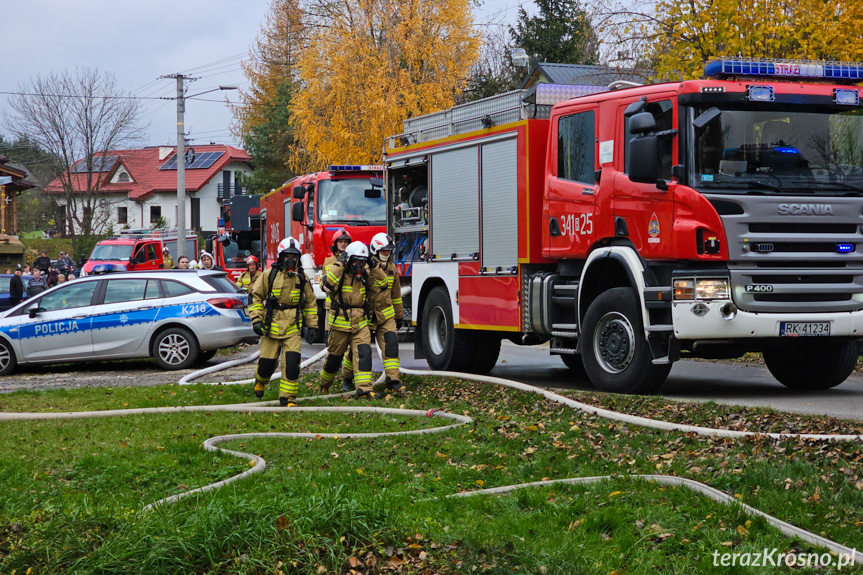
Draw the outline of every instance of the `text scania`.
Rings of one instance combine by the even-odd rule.
[[[833,216],[833,209],[831,204],[801,204],[795,203],[787,204],[783,203],[778,205],[778,213],[781,215],[806,215]]]
[[[35,327],[35,335],[47,335],[58,334],[77,331],[78,327],[77,322],[73,320],[60,322],[37,324]]]

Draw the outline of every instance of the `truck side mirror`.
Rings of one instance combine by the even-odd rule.
[[[644,135],[632,139],[630,143],[629,156],[629,177],[632,182],[655,184],[661,181],[660,176],[659,141],[656,135]]]
[[[298,222],[304,222],[304,217],[305,213],[304,202],[300,201],[296,202],[292,205],[292,220]]]
[[[38,314],[40,309],[39,304],[40,303],[33,303],[28,309],[28,314],[31,319],[37,317]]]
[[[374,187],[376,187],[383,188],[384,184],[384,180],[382,178],[378,177],[371,177],[369,180],[370,184]]]
[[[656,121],[653,115],[648,112],[640,112],[630,117],[629,128],[630,133],[636,135],[643,135],[656,131]]]
[[[303,198],[305,194],[305,189],[304,187],[300,185],[293,188],[293,198],[296,199],[303,199]]]
[[[373,188],[364,190],[364,197],[370,199],[377,199],[381,198],[382,194],[382,190],[378,188]]]

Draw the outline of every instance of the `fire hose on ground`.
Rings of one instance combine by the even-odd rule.
[[[143,512],[164,504],[172,504],[192,495],[208,492],[265,470],[266,461],[258,455],[222,448],[220,443],[255,438],[328,438],[341,439],[389,437],[403,435],[440,433],[474,421],[471,417],[435,410],[426,411],[367,406],[321,407],[276,408],[283,412],[300,413],[373,413],[412,417],[439,417],[453,422],[440,426],[410,431],[371,433],[342,433],[328,436],[317,433],[253,433],[216,436],[203,442],[204,449],[246,459],[251,467],[239,474],[221,481],[161,499],[144,507]],[[410,375],[448,377],[496,385],[539,395],[551,401],[597,417],[658,430],[683,432],[717,438],[739,438],[766,437],[775,440],[794,439],[835,442],[842,441],[863,442],[863,435],[795,434],[764,433],[720,429],[673,423],[621,413],[588,405],[550,391],[502,378],[454,372],[409,369],[402,367],[401,372]],[[603,481],[627,479],[643,480],[674,487],[685,487],[714,501],[728,505],[736,505],[747,514],[760,517],[787,537],[796,537],[814,546],[825,548],[832,552],[850,559],[849,565],[863,565],[863,557],[857,557],[855,550],[781,520],[744,503],[706,484],[678,476],[638,474],[634,475],[579,477],[519,484],[452,494],[446,498],[501,494],[520,489],[566,484],[584,485]],[[27,420],[50,420],[124,416],[133,414],[172,413],[193,411],[250,412],[273,412],[277,401],[251,403],[71,412],[34,413],[0,413],[0,421]],[[180,380],[180,385],[192,385],[195,379],[254,361],[260,356],[256,352],[245,357],[203,369],[187,375]],[[303,369],[324,358],[326,349],[300,363]],[[253,383],[254,379],[220,382],[210,382],[205,385],[236,385]],[[301,398],[297,400],[338,398],[344,394],[332,394]],[[376,383],[380,383],[385,379],[382,373]],[[277,372],[271,378],[281,377]]]

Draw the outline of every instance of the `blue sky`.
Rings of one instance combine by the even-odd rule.
[[[158,76],[180,72],[202,77],[190,87],[190,94],[225,85],[248,86],[239,67],[264,22],[269,5],[269,0],[150,0],[143,2],[108,0],[20,0],[6,3],[0,23],[0,35],[6,48],[0,83],[0,92],[14,92],[33,76],[80,67],[95,67],[115,74],[120,88],[139,96],[154,97],[173,97],[176,93],[176,82]],[[238,100],[236,92],[215,92],[201,97],[218,101],[189,101],[186,108],[186,128],[193,143],[204,144],[212,141],[237,144],[230,134],[231,110],[224,102],[226,94],[233,103]],[[176,103],[172,100],[144,100],[143,119],[147,125],[145,145],[174,145],[176,140]],[[475,11],[478,22],[487,25],[504,25],[514,20],[519,6],[518,0],[486,0]],[[0,94],[0,108],[6,108],[7,96]]]

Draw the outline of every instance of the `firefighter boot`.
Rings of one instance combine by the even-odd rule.
[[[260,381],[256,381],[254,388],[255,397],[259,399],[263,398],[264,392],[265,394],[266,384]]]
[[[405,387],[398,379],[393,379],[387,376],[386,381],[386,387],[387,391],[398,392],[404,391]]]
[[[341,384],[341,391],[346,393],[354,391],[355,389],[353,378],[344,378]]]
[[[357,399],[381,399],[383,395],[379,393],[372,390],[365,390],[361,389],[357,391],[356,396]]]
[[[296,407],[296,404],[297,405],[293,399],[286,397],[280,397],[279,399],[279,403],[281,407]]]

